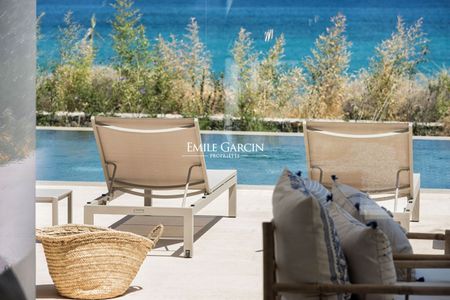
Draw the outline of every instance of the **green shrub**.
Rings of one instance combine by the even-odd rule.
[[[112,31],[111,35],[113,43],[112,47],[115,53],[113,60],[114,67],[121,72],[120,76],[128,76],[128,72],[134,72],[135,69],[145,69],[150,62],[149,48],[150,46],[149,40],[147,39],[144,26],[141,22],[142,15],[139,11],[133,7],[134,3],[132,0],[117,0],[111,5],[115,10],[114,18],[111,24],[112,26]]]
[[[258,114],[262,116],[281,116],[286,113],[285,108],[289,106],[289,111],[293,105],[288,105],[300,102],[300,92],[305,83],[305,80],[301,69],[296,66],[286,66],[282,61],[285,43],[284,34],[275,40],[275,43],[262,60],[258,67],[257,80],[257,90]]]
[[[300,96],[300,92],[304,82],[302,70],[296,66],[287,66],[281,62],[284,52],[285,39],[283,35],[277,38],[274,44],[262,58],[253,48],[254,42],[249,32],[241,28],[232,50],[234,62],[234,80],[233,85],[228,92],[233,97],[237,107],[236,115],[239,117],[242,130],[263,130],[260,120],[261,117],[272,116],[280,116],[285,113],[284,109],[287,107],[291,108],[293,103],[297,102]]]
[[[348,42],[345,34],[346,26],[346,17],[340,13],[331,18],[332,26],[326,29],[326,33],[321,34],[316,40],[314,49],[312,49],[312,56],[306,58],[304,62],[308,76],[307,97],[302,109],[305,117],[314,118],[339,117],[343,114],[341,108],[346,96],[346,88],[348,79],[347,72],[350,58],[349,49],[351,43]]]
[[[241,119],[243,130],[251,130],[257,127],[257,117],[258,117],[256,109],[257,104],[254,95],[254,84],[253,75],[255,66],[258,58],[254,52],[253,41],[251,38],[251,33],[247,32],[244,28],[241,28],[237,39],[234,43],[232,51],[235,66],[234,67],[233,73],[235,73],[233,87],[234,91],[230,91],[235,99],[237,106],[237,116]]]
[[[206,50],[204,45],[201,41],[199,35],[199,27],[195,18],[192,18],[187,28],[187,34],[184,36],[186,41],[182,40],[180,52],[181,54],[181,66],[183,79],[186,91],[188,93],[186,98],[182,104],[183,113],[190,115],[196,115],[200,116],[209,114],[207,102],[208,97],[212,91],[211,71],[210,68],[211,62],[209,53]]]
[[[422,19],[420,19],[413,25],[409,27],[405,27],[403,20],[399,16],[397,24],[397,30],[392,34],[390,38],[384,41],[377,47],[375,56],[371,59],[368,74],[364,79],[366,87],[366,93],[363,98],[365,102],[364,109],[362,112],[362,118],[370,118],[374,120],[390,120],[395,119],[395,111],[397,91],[402,81],[411,80],[418,70],[417,68],[420,63],[424,61],[428,50],[427,44],[428,42],[422,30]]]
[[[177,54],[177,49],[178,47],[176,38],[172,36],[172,41],[167,41],[161,36],[159,36],[155,49],[155,56],[153,78],[153,106],[152,110],[156,113],[163,114],[183,111],[182,110],[182,104],[181,100],[183,97],[182,85],[179,83],[182,81],[181,74],[179,58]]]
[[[172,35],[168,42],[161,36],[159,36],[155,51],[156,55],[154,70],[154,96],[159,107],[166,107],[165,110],[172,109],[186,116],[206,116],[218,112],[223,106],[223,76],[215,77],[211,70],[211,63],[210,56],[201,40],[199,36],[199,28],[196,21],[193,17],[186,29],[185,39],[178,41],[176,37]]]
[[[444,119],[450,117],[450,77],[448,69],[442,69],[439,73],[436,79],[430,81],[429,88],[431,96],[435,99],[438,118],[436,119]]]
[[[134,2],[130,0],[117,0],[111,5],[115,10],[114,18],[112,22],[112,31],[111,35],[113,43],[113,49],[115,53],[113,60],[113,65],[119,75],[119,80],[113,83],[113,96],[116,100],[116,109],[122,112],[139,113],[145,113],[152,109],[152,96],[150,91],[152,84],[152,72],[150,67],[151,59],[150,44],[145,32],[145,28],[141,22],[141,13],[133,7]]]
[[[98,100],[94,93],[99,93],[92,87],[93,75],[93,64],[95,56],[94,40],[95,28],[95,16],[91,20],[91,26],[82,37],[82,27],[73,20],[73,15],[70,11],[65,15],[64,22],[64,26],[59,28],[59,33],[58,37],[59,45],[59,61],[51,74],[40,74],[37,80],[37,110],[56,111],[83,111],[89,113],[100,112],[94,108],[104,109],[104,106],[97,103],[91,103]]]

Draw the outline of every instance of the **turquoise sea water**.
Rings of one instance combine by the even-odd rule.
[[[430,50],[429,61],[422,66],[422,72],[431,73],[441,67],[450,65],[450,0],[372,0],[368,1],[346,0],[163,0],[136,0],[136,5],[143,14],[143,21],[147,28],[147,34],[152,39],[160,33],[167,37],[172,33],[182,38],[185,28],[191,17],[196,17],[201,28],[201,36],[211,53],[213,60],[213,66],[216,71],[224,71],[231,62],[230,50],[240,28],[243,27],[253,33],[256,48],[262,51],[271,46],[274,41],[264,42],[264,33],[273,28],[275,37],[284,32],[286,39],[286,53],[285,60],[296,64],[309,54],[315,39],[329,24],[329,18],[339,12],[345,13],[348,20],[348,38],[353,44],[352,49],[351,72],[367,66],[368,58],[373,54],[375,46],[384,39],[388,38],[395,29],[397,15],[401,15],[409,25],[422,16],[424,20],[424,31],[428,33]],[[91,14],[95,14],[97,21],[97,31],[103,38],[97,38],[99,52],[97,63],[107,64],[112,54],[109,22],[112,18],[113,11],[110,5],[111,0],[37,0],[38,15],[45,11],[41,28],[44,38],[37,44],[40,54],[39,63],[43,66],[56,57],[56,36],[58,27],[62,24],[64,14],[69,10],[73,10],[75,19],[85,27],[89,26]]]
[[[236,169],[238,173],[238,184],[274,185],[283,168],[287,167],[293,171],[306,170],[303,136],[242,135],[202,134],[202,142],[206,144],[220,144],[227,142],[234,144],[243,143],[249,143],[264,144],[264,152],[240,154],[239,158],[214,158],[205,153],[207,167],[211,169]],[[75,181],[100,181],[104,180],[93,132],[85,131],[37,130],[36,167],[38,180]],[[414,140],[414,172],[421,173],[421,186],[425,188],[450,188],[450,140]]]

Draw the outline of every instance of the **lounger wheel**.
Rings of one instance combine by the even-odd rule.
[[[191,251],[189,250],[185,250],[185,258],[191,258]]]

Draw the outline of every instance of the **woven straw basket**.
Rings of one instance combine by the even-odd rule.
[[[81,299],[102,299],[115,297],[124,294],[135,277],[147,253],[154,247],[162,233],[164,227],[160,225],[155,227],[147,238],[132,233],[118,231],[110,229],[86,225],[74,225],[70,224],[45,228],[36,230],[37,240],[42,243],[46,257],[49,271],[58,292],[65,297]]]

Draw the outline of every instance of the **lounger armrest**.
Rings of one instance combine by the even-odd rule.
[[[450,286],[446,285],[436,286],[427,285],[426,283],[420,284],[398,284],[392,285],[370,284],[348,284],[344,285],[330,284],[290,284],[276,283],[273,287],[277,293],[287,292],[292,293],[312,293],[316,294],[339,293],[368,294],[388,294],[411,295],[450,295]]]
[[[408,239],[429,240],[437,240],[444,241],[444,245],[445,245],[444,249],[444,253],[446,254],[450,254],[450,230],[445,230],[445,233],[420,233],[410,232],[406,233]]]

